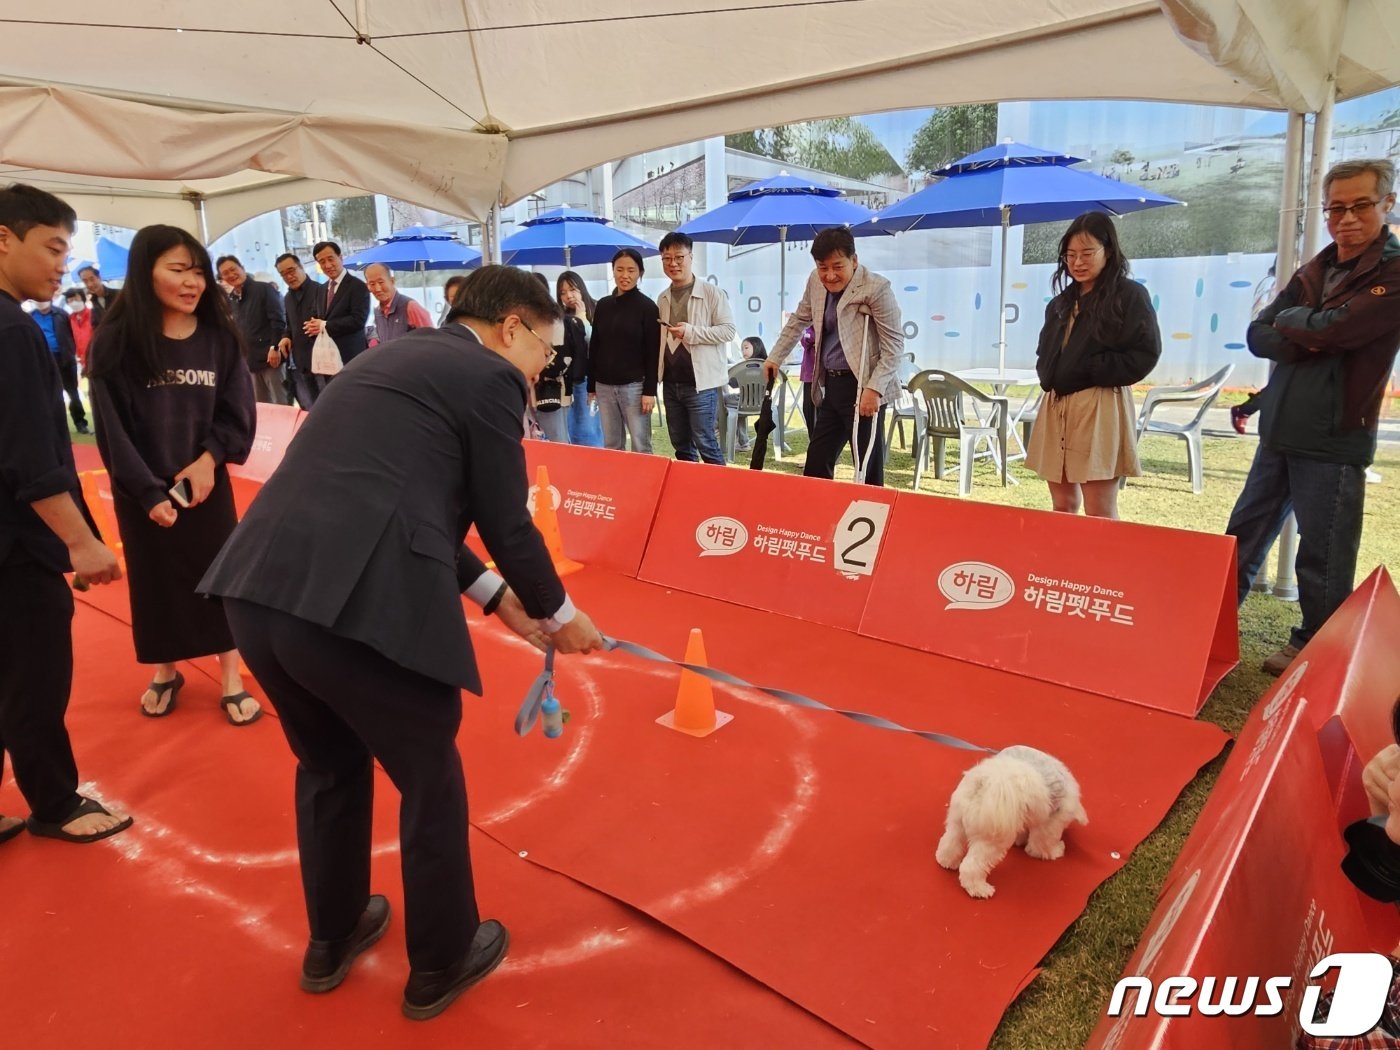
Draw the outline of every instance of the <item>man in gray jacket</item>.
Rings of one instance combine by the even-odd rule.
[[[705,281],[697,281],[693,272],[692,239],[675,231],[663,237],[660,246],[663,267],[672,284],[657,300],[661,328],[658,373],[669,436],[678,460],[724,465],[724,457],[717,438],[716,419],[720,390],[728,380],[727,344],[735,337],[736,328],[728,301],[717,287]]]
[[[812,388],[816,414],[803,475],[831,479],[842,450],[850,443],[856,466],[856,480],[883,486],[883,457],[884,404],[898,395],[897,363],[904,350],[901,312],[889,282],[859,264],[852,235],[846,227],[820,231],[810,249],[817,265],[798,304],[784,326],[764,366],[765,379],[776,377],[780,366],[810,324],[814,329],[817,358]]]

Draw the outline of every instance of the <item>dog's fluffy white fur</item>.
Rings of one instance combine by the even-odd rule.
[[[1064,854],[1063,832],[1070,822],[1088,823],[1081,801],[1079,785],[1064,763],[1047,753],[1016,744],[980,762],[965,773],[950,800],[945,831],[937,847],[936,859],[943,868],[958,870],[960,885],[974,898],[989,898],[996,891],[986,878],[1013,846],[1022,845],[1032,858],[1055,861]]]

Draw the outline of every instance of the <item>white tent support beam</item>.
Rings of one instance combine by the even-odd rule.
[[[1302,260],[1309,260],[1321,250],[1322,230],[1321,211],[1324,179],[1331,150],[1334,112],[1336,96],[1333,81],[1329,81],[1329,89],[1317,114],[1314,123],[1305,211]],[[1298,539],[1296,518],[1291,514],[1285,523],[1278,541],[1277,569],[1273,591],[1274,596],[1287,601],[1297,601],[1298,593],[1295,565]]]
[[[1298,267],[1298,251],[1302,224],[1300,220],[1305,197],[1303,185],[1304,155],[1307,148],[1306,133],[1306,115],[1300,112],[1289,112],[1284,151],[1284,166],[1281,195],[1275,269],[1275,294],[1284,287]],[[1254,592],[1267,592],[1271,589],[1267,576],[1267,558],[1253,585]],[[1283,531],[1296,527],[1291,515]],[[1269,371],[1271,376],[1275,367],[1271,362]]]

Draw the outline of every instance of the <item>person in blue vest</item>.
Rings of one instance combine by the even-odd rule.
[[[75,339],[68,314],[62,310],[55,310],[51,300],[35,300],[35,310],[30,315],[41,331],[57,366],[64,391],[68,400],[69,412],[76,430],[80,434],[90,433],[78,383],[78,367]]]

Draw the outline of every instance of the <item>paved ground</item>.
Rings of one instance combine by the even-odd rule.
[[[1237,436],[1230,421],[1228,408],[1213,408],[1207,412],[1204,429],[1206,436]],[[1184,423],[1193,418],[1196,410],[1195,406],[1163,406],[1153,411],[1153,418],[1171,422]],[[1400,445],[1400,418],[1381,419],[1378,431],[1378,441],[1387,445]],[[1252,438],[1257,437],[1258,415],[1250,418],[1246,434]]]

